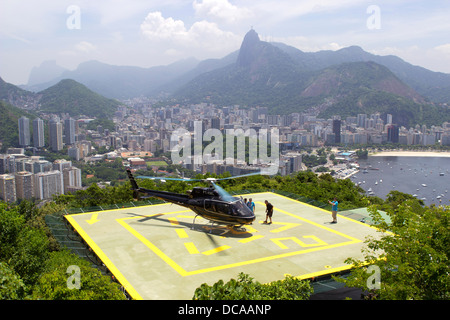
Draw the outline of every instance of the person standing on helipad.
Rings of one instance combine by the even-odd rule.
[[[254,214],[255,211],[255,204],[252,200],[252,198],[249,198],[249,201],[247,202],[247,206],[251,209]]]
[[[333,219],[331,223],[337,223],[337,216],[338,206],[338,202],[336,198],[334,198],[333,201],[328,201],[332,206],[332,219]]]
[[[269,202],[266,200],[265,199],[266,209],[266,218],[264,222],[262,223],[266,224],[268,223],[267,221],[269,217],[270,221],[269,224],[273,223],[272,222],[273,209],[273,205]]]

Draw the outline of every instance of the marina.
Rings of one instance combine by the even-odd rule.
[[[415,197],[424,201],[425,205],[450,205],[450,195],[448,191],[450,187],[447,176],[450,169],[450,158],[446,157],[412,157],[390,156],[369,156],[368,159],[358,161],[360,166],[360,171],[350,176],[351,180],[366,191],[367,195],[376,196],[385,199],[387,194],[392,190],[397,190],[401,192],[413,195]]]

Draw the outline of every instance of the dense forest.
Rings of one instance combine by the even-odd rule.
[[[380,228],[396,233],[376,242],[369,242],[369,248],[375,251],[382,248],[389,264],[385,266],[381,263],[386,288],[371,296],[380,299],[448,299],[450,285],[448,275],[448,248],[450,244],[449,221],[449,208],[425,207],[422,202],[409,195],[393,190],[385,200],[375,197],[366,197],[363,191],[349,180],[336,180],[329,174],[317,175],[312,172],[299,172],[291,176],[254,176],[222,181],[221,186],[231,193],[238,193],[243,190],[251,190],[288,192],[330,210],[327,200],[337,196],[341,210],[370,206],[374,219]],[[0,203],[0,299],[44,299],[52,300],[63,299],[103,300],[127,298],[120,286],[108,275],[93,267],[91,262],[81,258],[61,245],[55,238],[45,220],[46,216],[59,216],[73,208],[125,203],[135,200],[128,182],[102,188],[94,183],[84,190],[71,194],[57,196],[51,201],[38,208],[34,203],[23,201],[18,204]],[[262,299],[308,299],[312,291],[307,281],[288,277],[281,281],[263,285],[253,280],[250,275],[240,274],[237,280],[220,281],[211,287],[203,285],[193,292],[194,299]],[[149,179],[138,180],[142,187],[178,192],[184,192],[202,182],[189,183],[178,181],[169,181],[163,184]],[[70,277],[69,266],[79,266],[83,275],[79,290],[71,290],[68,286]],[[350,277],[351,286],[365,289],[360,277]],[[390,216],[392,223],[388,224],[380,218],[377,210],[383,210]],[[361,275],[365,262],[348,261],[359,267],[354,273]],[[391,280],[403,283],[394,293]],[[430,282],[434,282],[432,291],[426,288]],[[399,266],[394,274],[392,265]],[[198,175],[197,178],[205,178],[210,175]],[[373,256],[369,255],[367,259],[373,263]],[[408,255],[397,250],[407,250]]]

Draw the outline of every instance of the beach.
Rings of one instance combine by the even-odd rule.
[[[446,151],[438,152],[440,151],[380,151],[382,152],[370,153],[369,152],[369,156],[374,157],[382,156],[384,157],[388,156],[401,157],[450,157],[450,152]]]

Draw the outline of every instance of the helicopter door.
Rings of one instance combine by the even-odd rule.
[[[217,212],[217,210],[216,203],[213,201],[206,199],[204,201],[204,208],[209,211]]]

